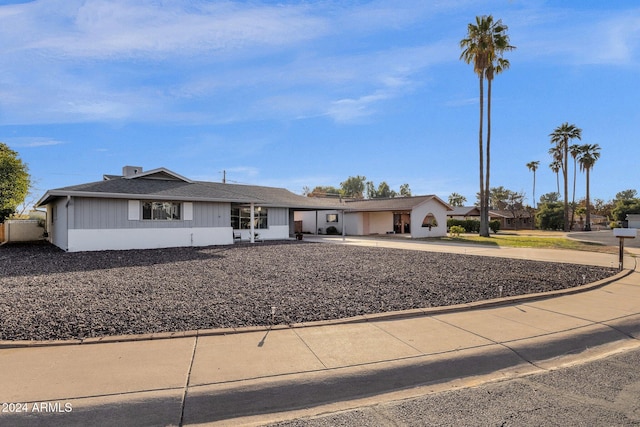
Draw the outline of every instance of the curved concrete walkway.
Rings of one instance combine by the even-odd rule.
[[[611,282],[580,293],[542,298],[523,299],[475,309],[436,312],[422,311],[400,318],[362,318],[349,323],[339,322],[246,330],[242,333],[197,333],[181,338],[93,344],[40,346],[9,348],[10,343],[0,343],[0,403],[0,425],[140,425],[255,424],[280,418],[279,411],[303,410],[298,414],[310,414],[327,405],[427,386],[427,391],[452,381],[464,386],[484,378],[501,378],[535,372],[611,347],[640,346],[640,272],[635,270],[635,259],[625,260],[626,271]],[[409,249],[593,264],[607,266],[618,265],[615,255],[567,251],[503,249],[380,239],[337,239],[329,240],[337,244],[362,244]]]

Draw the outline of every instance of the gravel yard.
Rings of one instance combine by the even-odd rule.
[[[50,245],[7,245],[0,247],[0,340],[42,340],[82,338],[103,336],[271,324],[271,307],[276,306],[274,321],[279,324],[342,318],[371,313],[457,304],[495,298],[501,285],[504,297],[560,289],[595,281],[616,274],[616,269],[462,255],[291,241],[220,247],[66,253]]]

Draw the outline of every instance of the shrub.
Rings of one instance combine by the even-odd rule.
[[[326,233],[328,235],[336,235],[340,234],[335,226],[329,226],[328,228],[327,226]]]
[[[459,226],[463,227],[466,233],[479,233],[480,223],[478,220],[467,220],[447,219],[447,226],[450,230],[454,226]]]
[[[496,233],[500,230],[500,226],[501,224],[499,220],[489,221],[489,228],[495,233]]]
[[[465,228],[463,226],[457,225],[452,225],[449,230],[451,234],[455,236],[455,237],[459,237],[460,235],[460,234],[465,232]]]

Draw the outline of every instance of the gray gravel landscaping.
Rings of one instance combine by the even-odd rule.
[[[389,311],[449,305],[495,298],[501,285],[504,297],[561,289],[599,280],[615,274],[615,269],[589,266],[391,249],[291,241],[218,247],[67,253],[47,244],[33,245],[7,245],[0,247],[0,340],[54,340],[212,328],[293,323],[341,318]],[[276,307],[275,316],[271,315],[271,306]]]

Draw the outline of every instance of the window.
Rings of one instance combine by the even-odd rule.
[[[329,223],[337,223],[338,221],[338,214],[326,214],[326,222]]]
[[[251,213],[251,207],[244,207],[242,208],[231,208],[231,225],[233,229],[250,229]],[[254,210],[254,229],[268,229],[268,208],[256,207]]]
[[[144,220],[181,220],[181,214],[180,203],[172,202],[155,202],[144,202],[142,208],[143,213],[142,218]]]

